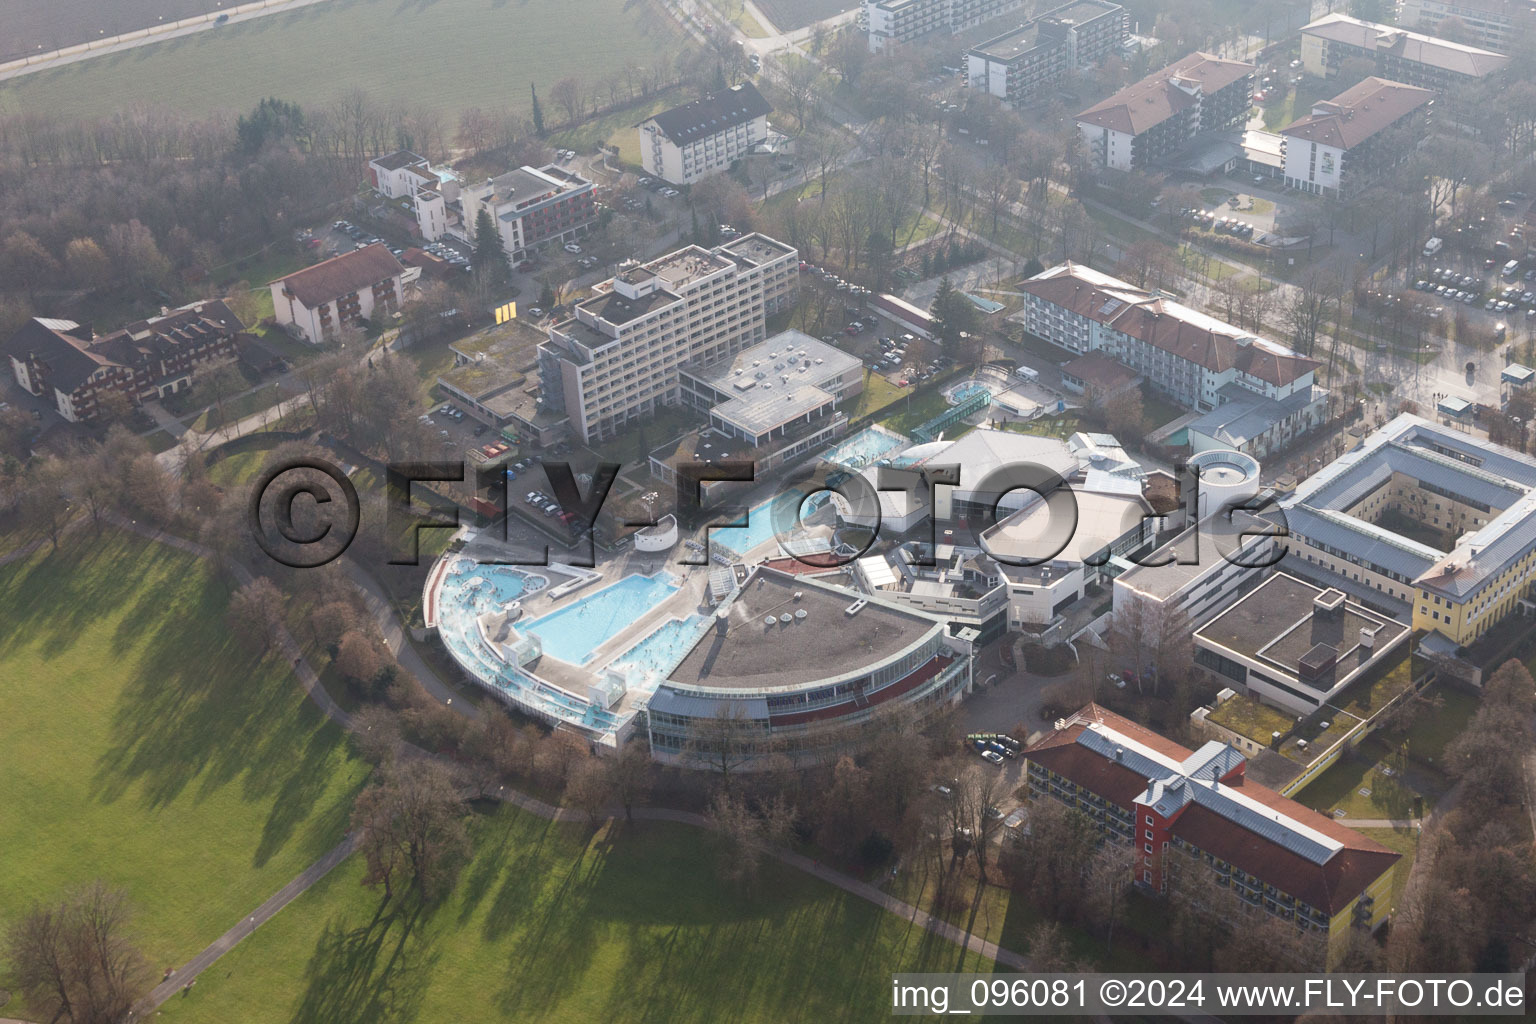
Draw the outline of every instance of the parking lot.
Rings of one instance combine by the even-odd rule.
[[[1536,321],[1536,267],[1525,268],[1520,261],[1508,261],[1500,268],[1487,267],[1488,260],[1479,261],[1475,259],[1421,268],[1428,274],[1414,282],[1414,289],[1433,297],[1431,309],[1448,307],[1454,303],[1483,311],[1508,324]]]
[[[842,313],[847,318],[837,332],[824,334],[822,340],[860,358],[872,372],[880,374],[897,387],[913,386],[946,369],[953,362],[949,357],[941,355],[938,344],[913,334],[908,328],[865,306],[871,290],[846,281],[826,269],[802,261],[801,266],[803,286],[821,288],[842,304]],[[836,306],[828,310],[827,320],[835,317]]]

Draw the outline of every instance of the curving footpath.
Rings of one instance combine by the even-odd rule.
[[[351,834],[151,991],[133,1012],[140,1019],[194,982],[198,975],[353,853],[354,840]],[[764,851],[781,863],[814,876],[1002,966],[1018,970],[1029,969],[1027,958],[938,918],[863,881],[790,850],[768,846]],[[378,587],[365,572],[349,563],[349,576],[365,590],[365,602],[392,648],[409,652],[400,661],[434,695],[445,700],[445,686],[405,642],[403,629]],[[276,648],[289,661],[307,696],[328,717],[350,731],[352,717],[331,699],[291,633],[284,627],[279,630]],[[199,543],[109,512],[104,518],[121,529],[208,560],[220,561],[218,553]],[[513,789],[502,789],[497,795],[501,801],[550,821],[577,823],[587,822],[587,814],[559,807]],[[634,819],[676,823],[707,829],[712,827],[702,814],[668,808],[634,807]],[[244,566],[234,562],[231,569],[242,586],[255,577]],[[606,821],[619,820],[624,812],[620,807],[606,810]],[[468,715],[477,713],[462,700],[453,706]]]

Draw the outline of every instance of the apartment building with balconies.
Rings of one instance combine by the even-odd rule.
[[[1466,32],[1466,41],[1474,45],[1506,53],[1519,36],[1536,30],[1536,7],[1528,0],[1400,0],[1396,22],[1404,27],[1428,33],[1438,32],[1444,22],[1454,19]]]
[[[1317,963],[1296,964],[1298,970],[1334,964],[1355,931],[1374,932],[1389,920],[1393,881],[1401,855],[1331,819],[1246,778],[1247,758],[1235,748],[1214,739],[1193,751],[1094,703],[1065,718],[1024,750],[1027,782],[1033,799],[1051,799],[1085,816],[1107,841],[1132,847],[1134,883],[1151,894],[1167,892],[1170,874],[1178,870],[1202,870],[1249,905],[1318,938]]]
[[[974,46],[965,54],[965,72],[970,88],[986,91],[1010,106],[1021,104],[1058,85],[1066,75],[1096,64],[1122,44],[1129,34],[1129,14],[1122,6],[1105,0],[1079,0],[1049,11],[1009,31]]]
[[[870,52],[880,53],[940,31],[953,35],[1022,6],[1022,0],[864,0],[858,21],[866,29]]]
[[[1435,93],[1429,90],[1372,76],[1330,100],[1317,102],[1308,115],[1281,129],[1284,184],[1317,195],[1342,197],[1354,194],[1410,155],[1424,137]]]
[[[1377,75],[1389,80],[1432,90],[1442,93],[1482,80],[1505,69],[1511,58],[1479,47],[1437,38],[1403,28],[1369,22],[1333,12],[1302,28],[1300,55],[1306,73],[1319,77],[1335,77],[1344,61],[1359,58],[1375,63]]]
[[[448,236],[474,245],[479,214],[483,210],[490,214],[505,251],[514,264],[528,258],[541,248],[572,242],[588,233],[597,216],[595,184],[572,171],[553,163],[538,169],[527,165],[470,185],[435,175],[424,179],[413,194],[418,228],[424,237],[432,241]]]
[[[1122,171],[1140,170],[1171,159],[1204,135],[1242,128],[1251,110],[1255,65],[1245,62],[1226,59],[1198,51],[1120,91],[1077,115],[1076,122],[1093,166]]]
[[[377,243],[329,259],[274,281],[269,284],[276,321],[312,344],[318,345],[333,339],[341,328],[399,310],[404,298],[405,282],[420,272],[402,266],[385,245]]]

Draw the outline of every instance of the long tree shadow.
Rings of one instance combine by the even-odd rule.
[[[37,555],[27,561],[0,568],[0,607],[5,608],[5,629],[0,630],[0,659],[34,644],[45,662],[52,660],[74,647],[83,631],[116,612],[144,583],[147,574],[181,568],[175,559],[184,557],[169,553],[163,562],[143,549],[150,542],[136,542],[110,530],[97,537],[86,527],[67,535],[59,551]]]
[[[426,989],[440,955],[433,943],[422,934],[427,914],[418,906],[404,908],[381,903],[372,920],[362,927],[349,928],[338,918],[328,923],[307,966],[305,987],[292,1018],[292,1024],[402,1024],[416,1019]]]
[[[118,669],[128,675],[114,709],[109,743],[99,758],[93,778],[93,796],[107,803],[119,799],[136,784],[146,809],[161,809],[189,792],[200,801],[233,784],[246,802],[272,801],[253,859],[258,868],[291,842],[302,829],[310,853],[326,849],[344,825],[346,811],[339,800],[318,808],[338,772],[348,771],[349,754],[341,731],[309,703],[292,680],[289,668],[273,655],[258,659],[230,638],[224,619],[228,588],[204,569],[201,576],[196,587],[183,585],[168,598],[163,587],[148,587],[118,627],[119,638],[127,625],[138,637],[137,655]],[[156,619],[150,608],[165,608],[164,618]]]
[[[880,1020],[889,1017],[888,985],[891,970],[945,971],[954,969],[956,945],[839,890],[814,884],[785,867],[767,867],[751,893],[731,892],[704,873],[697,877],[699,896],[718,913],[714,923],[697,922],[684,912],[670,928],[657,921],[659,908],[597,888],[614,899],[625,955],[615,974],[625,982],[613,988],[599,1018],[621,1016],[638,1024],[708,1024],[745,1018],[811,1022]]]

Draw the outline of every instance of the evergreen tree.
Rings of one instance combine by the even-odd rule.
[[[543,137],[545,133],[545,128],[542,110],[534,82],[530,82],[532,101],[532,111],[531,115],[535,133],[538,137]]]
[[[946,347],[953,353],[962,341],[962,335],[973,337],[979,335],[980,325],[979,310],[965,295],[952,287],[946,275],[941,280],[934,300],[930,308],[930,314],[934,317],[936,334]]]
[[[552,309],[556,303],[556,296],[551,286],[546,282],[542,288],[539,301],[541,306],[547,310]]]
[[[493,219],[487,209],[482,206],[476,220],[473,262],[476,274],[492,286],[501,286],[509,279],[511,270],[510,262]]]
[[[302,109],[296,104],[269,97],[261,100],[250,115],[242,115],[237,119],[236,130],[237,148],[243,155],[252,156],[258,153],[270,142],[299,136],[304,126]]]

